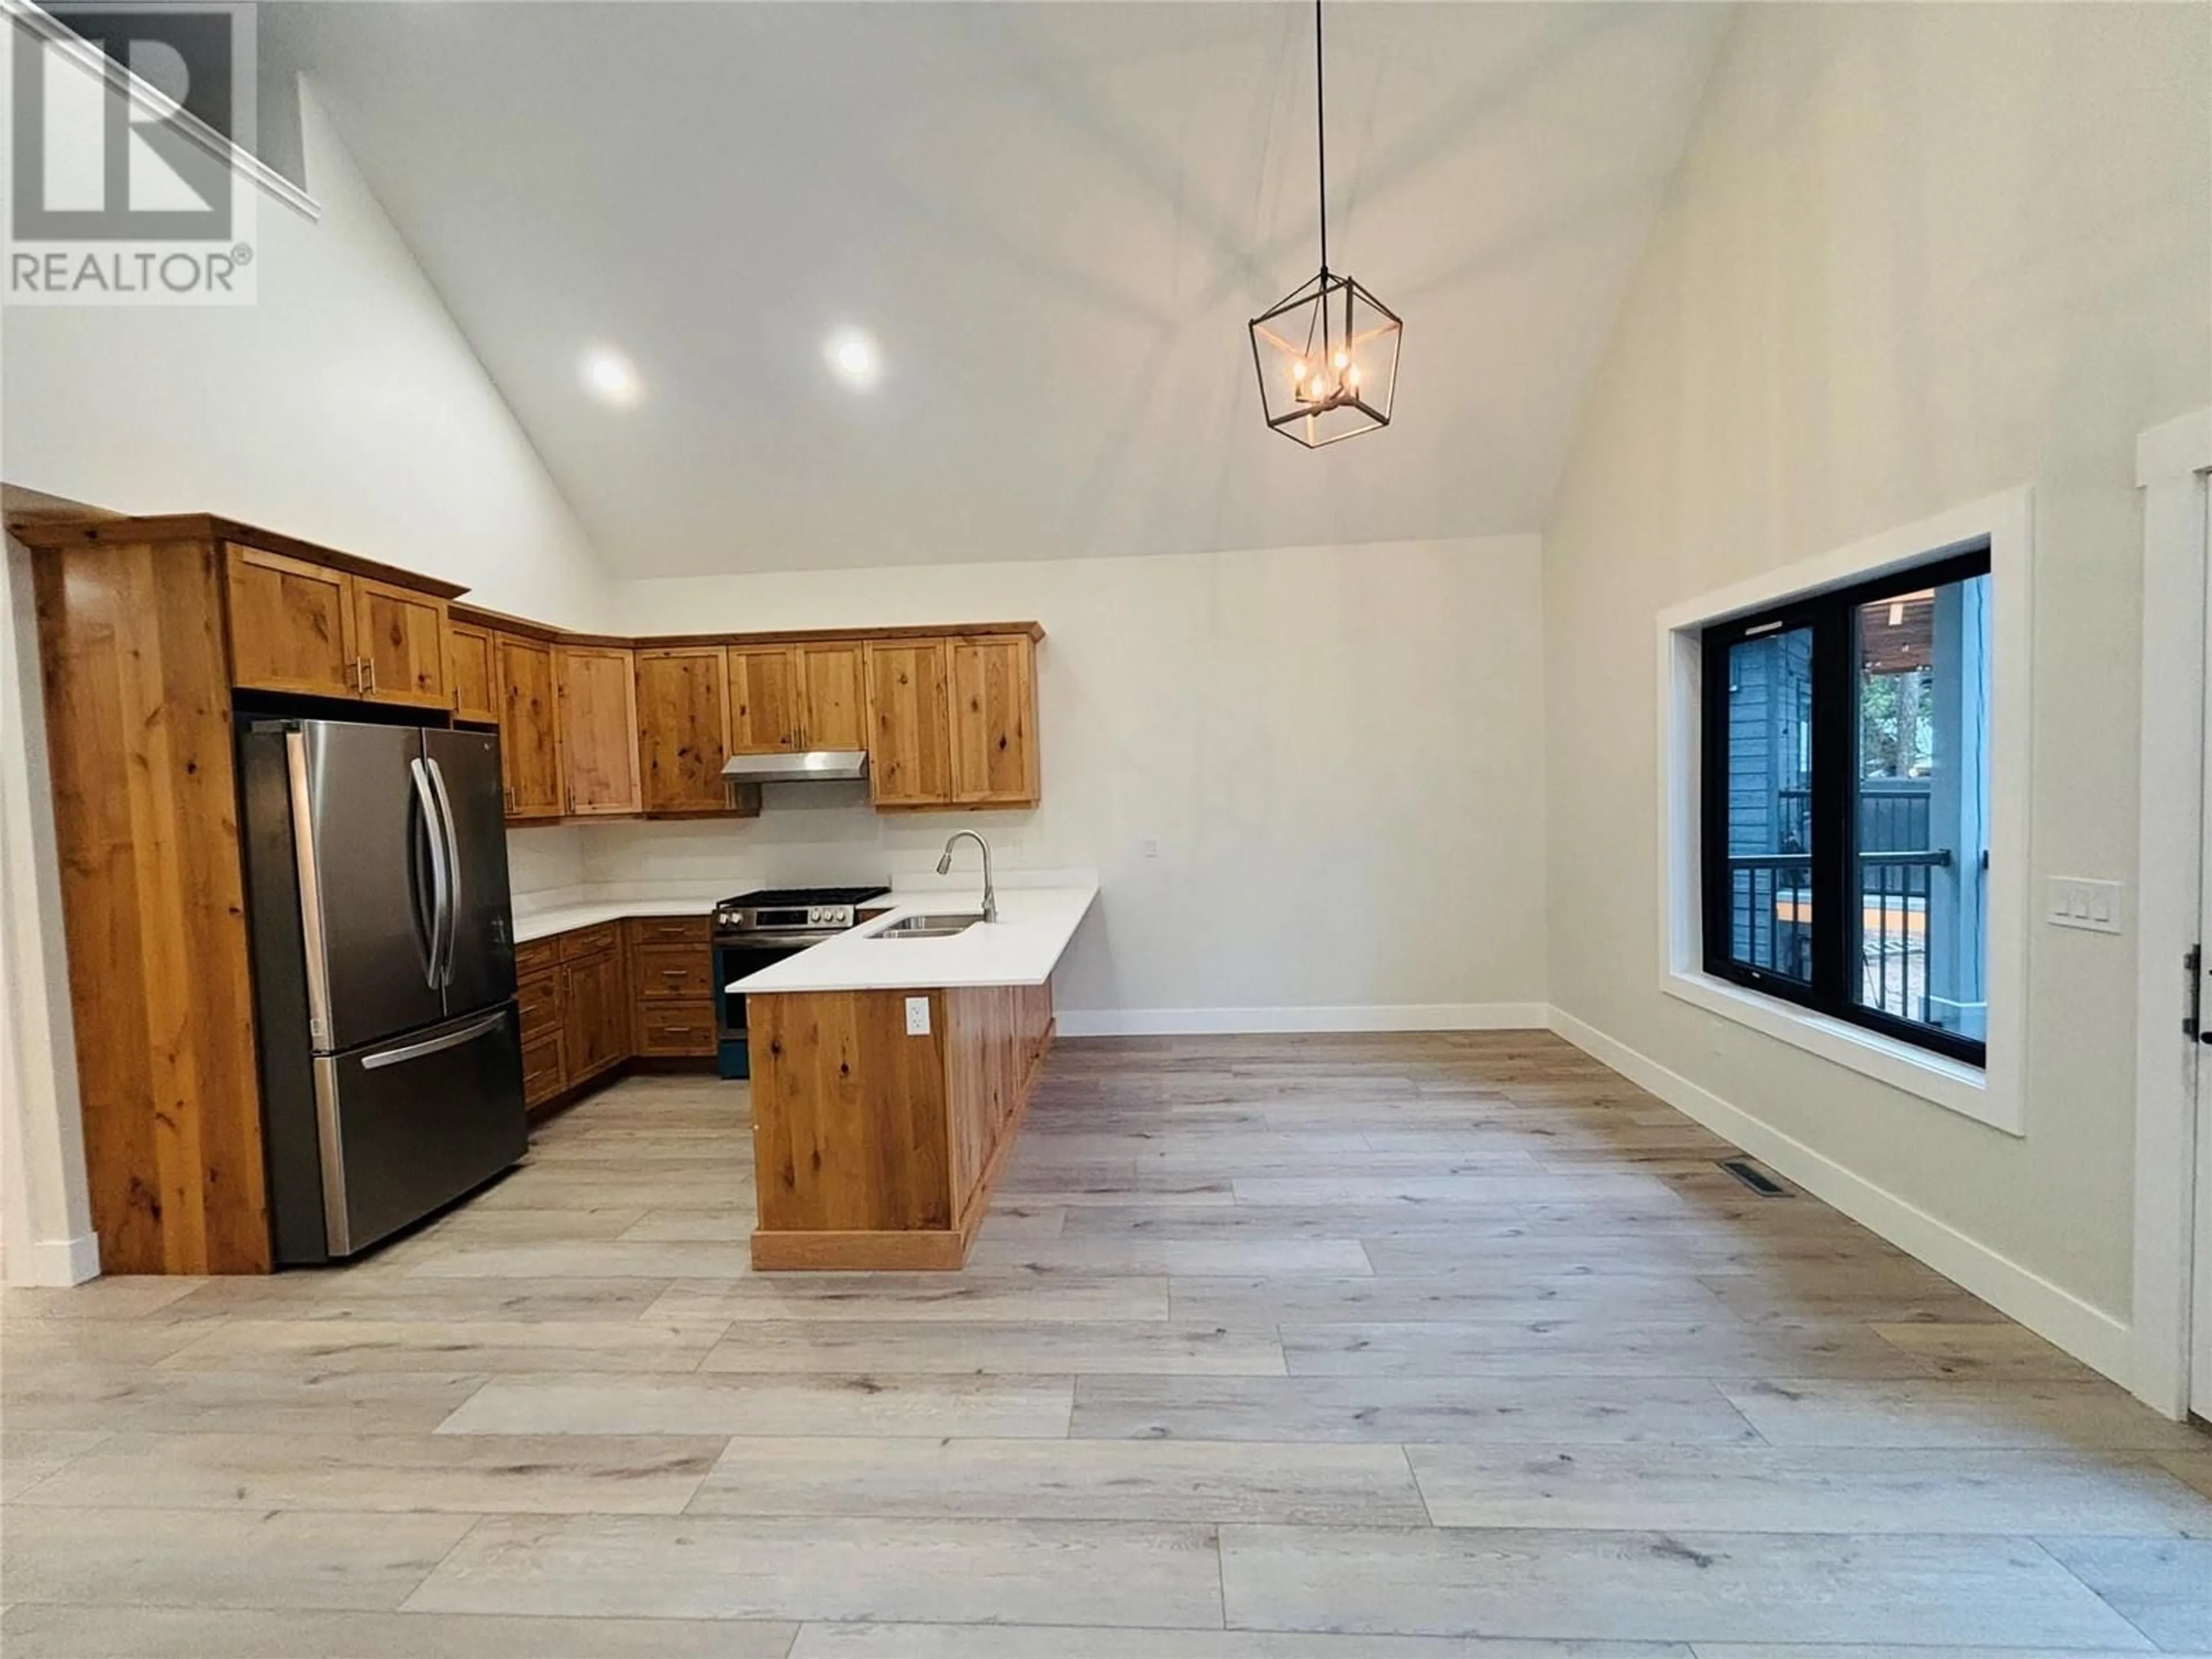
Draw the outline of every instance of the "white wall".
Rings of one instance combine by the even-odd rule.
[[[595,622],[605,589],[602,568],[568,504],[356,167],[310,88],[301,88],[307,187],[325,210],[316,224],[265,198],[258,208],[258,303],[246,307],[10,308],[6,316],[4,378],[0,380],[0,471],[9,483],[122,513],[213,512],[471,586],[477,602],[580,628]]]
[[[1778,5],[1743,8],[1715,71],[1682,170],[1622,315],[1546,533],[1552,991],[1565,1012],[1780,1133],[1931,1224],[1929,1234],[2058,1320],[2076,1300],[2115,1330],[2130,1317],[2133,941],[2035,927],[2030,937],[2027,1138],[2019,1141],[1662,996],[1658,987],[1653,627],[1656,611],[1728,583],[2024,483],[2036,493],[2032,870],[2133,879],[2141,538],[2132,465],[2135,435],[2212,392],[2206,276],[2212,269],[2212,12],[2202,7]]]
[[[1103,896],[1056,982],[1062,1008],[1156,1024],[1158,1010],[1395,1008],[1395,1019],[1484,1017],[1473,1010],[1544,999],[1542,676],[1539,540],[1513,538],[619,583],[614,624],[623,631],[857,626],[1035,617],[1048,634],[1039,654],[1044,804],[1032,813],[878,817],[866,807],[865,785],[772,786],[763,817],[745,823],[600,826],[585,831],[591,879],[738,885],[752,880],[848,880],[930,868],[946,835],[969,822],[992,836],[1006,866],[1097,868]]]
[[[212,511],[472,585],[483,603],[583,626],[602,617],[605,581],[590,545],[535,453],[309,95],[302,107],[308,185],[325,210],[313,225],[270,201],[259,208],[260,301],[250,309],[9,309],[0,391],[0,475],[14,484],[118,512]],[[21,1282],[66,1282],[87,1266],[90,1249],[43,732],[25,554],[10,543],[0,680],[0,1162],[4,1164],[5,1273]]]

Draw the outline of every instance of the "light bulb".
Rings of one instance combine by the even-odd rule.
[[[1294,381],[1304,381],[1307,374],[1307,366],[1304,360],[1299,360],[1294,364],[1293,375]]]
[[[1348,385],[1356,386],[1360,383],[1361,371],[1355,364],[1348,369],[1346,377]]]
[[[1335,353],[1333,362],[1335,368],[1340,370],[1345,368],[1347,365],[1349,361],[1347,355],[1341,351]]]

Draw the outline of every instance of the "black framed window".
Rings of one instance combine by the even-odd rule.
[[[1987,1027],[1991,632],[1990,557],[1986,542],[1850,586],[1801,597],[1703,629],[1701,860],[1705,971],[1977,1066],[1984,1065]]]

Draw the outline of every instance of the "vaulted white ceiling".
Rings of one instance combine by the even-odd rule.
[[[1515,532],[1539,526],[1589,381],[1684,139],[1725,15],[1706,5],[1568,3],[1332,5],[1328,16],[1332,255],[1407,319],[1395,421],[1389,430],[1311,453],[1262,428],[1245,322],[1316,267],[1311,9],[1296,4],[264,4],[263,50],[311,75],[361,165],[611,563],[629,575],[1149,553]],[[634,409],[611,410],[580,385],[578,359],[595,342],[628,353],[646,386]],[[865,327],[883,349],[881,384],[860,394],[829,373],[822,343],[838,326]]]

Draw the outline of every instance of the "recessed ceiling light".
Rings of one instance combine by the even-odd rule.
[[[882,366],[880,352],[874,340],[861,330],[846,329],[835,331],[825,343],[823,356],[835,373],[849,385],[863,389],[873,386],[880,377]]]
[[[623,354],[610,348],[596,347],[586,351],[581,363],[581,375],[586,386],[605,402],[620,408],[632,406],[641,398],[642,383],[634,366]]]

